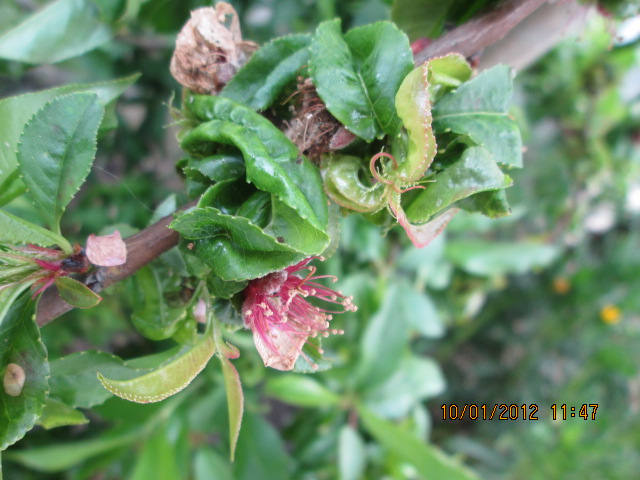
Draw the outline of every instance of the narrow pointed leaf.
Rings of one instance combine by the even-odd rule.
[[[3,388],[0,392],[0,451],[22,438],[31,429],[42,412],[48,392],[49,367],[46,350],[41,341],[38,327],[35,322],[35,304],[26,291],[13,303],[5,315],[0,332],[0,377],[3,381]],[[15,369],[22,375],[22,379],[10,372]]]
[[[60,277],[55,279],[55,284],[62,299],[74,307],[83,309],[95,307],[102,299],[98,294],[94,292],[88,287],[82,283],[69,277]]]
[[[230,457],[233,462],[235,451],[241,427],[244,408],[244,399],[240,377],[235,367],[226,356],[220,354],[219,358],[221,362],[225,385],[227,400],[229,418],[230,438]]]
[[[94,93],[78,93],[59,98],[46,105],[27,123],[18,147],[18,160],[22,177],[31,197],[48,224],[53,231],[59,231],[59,223],[63,212],[88,175],[95,156],[98,128],[102,120],[104,109]]]
[[[53,245],[58,245],[68,254],[72,253],[73,249],[70,243],[62,236],[13,215],[5,211],[0,209],[0,243],[13,244],[32,244],[44,247],[49,247]]]
[[[209,335],[197,344],[167,363],[144,375],[127,380],[108,379],[98,372],[98,377],[105,388],[114,394],[124,399],[138,403],[148,403],[157,402],[175,394],[187,387],[206,365],[213,354],[215,350],[213,339]]]
[[[308,63],[309,54],[308,47],[311,41],[311,35],[290,35],[278,38],[266,44],[253,54],[250,59],[231,80],[224,88],[221,95],[258,110],[263,110],[271,105],[286,85],[292,83],[301,72],[302,67]]]

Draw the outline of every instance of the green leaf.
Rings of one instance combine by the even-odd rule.
[[[402,124],[396,113],[395,98],[402,81],[414,68],[412,53],[407,36],[391,22],[383,21],[352,29],[344,35],[344,40],[352,53],[355,69],[361,81],[365,86],[372,109],[379,127],[385,134],[395,135],[400,131]]]
[[[227,398],[227,404],[229,417],[230,439],[230,460],[234,461],[236,447],[240,432],[244,408],[244,399],[240,377],[235,367],[224,354],[217,357],[221,360]]]
[[[363,183],[361,176],[363,170],[361,159],[353,156],[336,155],[323,159],[321,171],[325,184],[325,190],[332,200],[342,207],[359,212],[374,212],[384,207],[384,191],[379,183],[373,186],[368,186]]]
[[[340,431],[338,446],[338,458],[339,480],[357,480],[363,477],[364,471],[366,464],[366,451],[364,441],[357,431],[349,425],[344,425]]]
[[[319,407],[337,405],[341,398],[331,391],[314,378],[307,376],[296,374],[283,374],[276,377],[273,377],[268,380],[265,391],[269,395],[289,404],[304,407]]]
[[[18,163],[16,155],[17,146],[25,125],[34,114],[49,102],[60,96],[76,92],[92,92],[98,95],[99,100],[105,108],[113,104],[114,100],[139,78],[138,74],[112,81],[89,84],[72,84],[38,92],[11,97],[0,100],[0,205],[6,204],[12,199],[24,192],[25,188],[18,174]]]
[[[0,58],[34,64],[51,64],[83,54],[109,41],[112,35],[111,28],[102,21],[100,14],[94,3],[88,0],[57,0],[31,15],[23,22],[0,36]]]
[[[190,302],[178,308],[171,308],[166,304],[160,279],[153,268],[147,265],[139,270],[134,277],[135,289],[133,293],[135,301],[134,311],[132,315],[132,322],[136,329],[147,338],[158,341],[169,338],[183,325],[187,318],[187,312]]]
[[[407,345],[409,332],[406,318],[397,316],[397,304],[398,288],[394,285],[388,285],[382,305],[369,321],[360,342],[360,357],[356,372],[356,377],[361,388],[369,389],[383,382],[393,374],[401,361],[403,352]]]
[[[394,135],[398,131],[400,124],[395,113],[394,101],[399,85],[413,66],[413,59],[408,40],[405,35],[389,22],[381,22],[352,30],[343,39],[340,19],[323,22],[318,28],[311,44],[310,73],[319,95],[331,113],[354,134],[368,141],[380,138],[386,133]]]
[[[511,209],[508,202],[505,190],[491,190],[493,191],[480,192],[457,202],[456,206],[466,211],[474,213],[481,213],[491,218],[501,218],[511,214]]]
[[[511,167],[522,167],[522,141],[517,124],[507,115],[512,94],[512,82],[510,69],[502,64],[485,71],[470,81],[442,97],[435,105],[433,111],[433,123],[436,133],[453,132],[462,135],[468,135],[476,144],[488,149],[495,162]]]
[[[208,324],[212,326],[213,337],[218,358],[221,362],[225,385],[229,423],[230,455],[230,461],[234,460],[236,448],[240,432],[244,410],[244,398],[241,381],[238,373],[234,365],[230,362],[229,358],[236,358],[240,355],[236,347],[226,343],[223,338],[219,322],[215,315],[214,309],[209,305],[207,312],[207,318]]]
[[[363,406],[359,404],[358,409],[363,425],[382,447],[402,460],[414,466],[422,479],[427,480],[478,480],[477,476],[462,465],[446,455],[440,450],[433,446],[423,442],[410,433],[388,421],[382,419],[378,417]]]
[[[95,156],[97,140],[97,133],[104,111],[95,94],[87,93],[78,93],[58,98],[41,109],[26,125],[18,146],[18,160],[22,177],[30,194],[41,214],[54,232],[59,232],[59,222],[64,210],[84,181],[90,170]]]
[[[247,411],[244,416],[242,432],[239,437],[236,456],[233,466],[234,479],[239,480],[274,479],[290,478],[292,471],[292,463],[290,458],[287,454],[282,440],[275,429],[259,415]]]
[[[157,402],[175,394],[187,387],[206,365],[213,354],[215,350],[213,339],[209,336],[200,340],[200,342],[153,371],[129,380],[121,380],[109,379],[98,371],[98,377],[105,388],[114,394],[124,399],[138,403],[148,403]]]
[[[410,326],[421,335],[428,338],[440,338],[444,333],[444,327],[439,313],[431,298],[424,292],[419,292],[409,286],[402,291],[402,303],[403,313],[407,319]]]
[[[248,108],[222,97],[210,96],[194,96],[189,98],[186,105],[189,112],[205,123],[196,128],[184,137],[181,142],[181,148],[196,153],[212,142],[235,145],[241,152],[244,158],[247,180],[263,191],[274,194],[278,199],[291,208],[304,220],[320,230],[325,230],[328,219],[327,207],[321,179],[316,167],[298,152],[297,147],[277,128],[266,118]]]
[[[483,191],[507,188],[512,184],[511,178],[504,175],[487,150],[481,147],[472,147],[466,149],[459,159],[434,176],[434,182],[426,184],[424,189],[417,193],[405,209],[409,220],[416,223],[422,223],[427,221],[434,215],[459,200]]]
[[[233,480],[228,460],[225,459],[221,456],[211,447],[204,445],[197,450],[194,461],[194,480],[211,480],[212,472],[215,472],[216,480]]]
[[[386,382],[367,392],[363,399],[368,408],[384,418],[399,420],[405,418],[414,407],[421,402],[444,392],[445,388],[445,381],[442,373],[436,362],[430,359],[409,356],[405,356],[397,370]]]
[[[54,245],[60,246],[65,253],[70,254],[73,252],[72,246],[65,238],[60,235],[38,226],[0,209],[0,243],[11,244],[32,244],[47,247]]]
[[[261,277],[273,271],[282,269],[309,255],[298,251],[267,234],[260,228],[252,224],[246,218],[220,214],[219,210],[209,207],[196,209],[180,215],[170,224],[170,228],[177,231],[185,238],[191,241],[191,250],[185,250],[193,253],[210,267],[217,276],[227,281],[239,281]]]
[[[47,429],[57,428],[57,427],[73,425],[80,425],[88,423],[89,421],[82,412],[50,396],[47,400],[41,417],[39,418],[37,423]]]
[[[22,282],[4,286],[0,291],[0,328],[7,317],[7,313],[18,296],[26,289],[30,286],[29,282]]]
[[[137,440],[143,432],[141,426],[134,425],[132,429],[104,434],[95,439],[84,439],[80,441],[63,444],[53,443],[49,446],[18,450],[13,450],[5,453],[5,458],[19,463],[31,469],[44,472],[63,472],[87,459],[130,444]]]
[[[180,472],[176,457],[175,447],[170,440],[167,426],[163,426],[155,431],[144,443],[142,450],[138,453],[136,462],[129,480],[177,480],[185,477]]]
[[[83,309],[95,307],[102,299],[98,294],[94,292],[88,287],[82,283],[69,277],[59,277],[55,279],[55,284],[62,299],[74,307]]]
[[[101,404],[113,395],[102,387],[97,377],[98,370],[112,377],[135,376],[145,372],[145,370],[136,370],[129,366],[121,359],[107,352],[91,351],[83,351],[50,361],[51,377],[49,383],[51,396],[73,407],[88,408]]]
[[[502,275],[510,273],[521,274],[528,272],[535,268],[541,268],[550,265],[560,253],[560,249],[556,246],[530,242],[515,242],[511,243],[494,241],[490,242],[479,240],[459,240],[449,242],[446,247],[446,257],[455,265],[472,274],[483,276]]]
[[[309,56],[308,46],[311,41],[311,35],[290,35],[278,38],[266,44],[253,54],[247,63],[232,78],[222,91],[221,95],[248,106],[256,110],[263,110],[272,104],[284,87],[294,81],[302,68],[307,64]]]
[[[6,314],[0,332],[0,377],[3,381],[3,388],[0,392],[0,451],[23,437],[26,432],[31,429],[42,412],[48,392],[49,367],[46,350],[40,339],[40,333],[35,320],[35,303],[31,299],[26,291],[11,305]],[[12,375],[12,369],[17,369],[18,374]],[[12,378],[16,379],[17,384],[12,382]]]
[[[450,54],[439,58],[432,59],[418,67],[405,77],[395,98],[395,104],[398,114],[408,134],[406,158],[402,159],[398,168],[392,172],[391,177],[398,188],[420,180],[431,164],[436,154],[436,141],[432,128],[432,105],[441,94],[452,88],[458,86],[469,78],[471,74],[471,68],[464,58],[458,54]]]

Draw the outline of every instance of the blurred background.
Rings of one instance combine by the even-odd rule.
[[[325,273],[339,276],[339,289],[355,297],[359,311],[338,316],[333,324],[347,332],[324,343],[334,368],[314,375],[287,374],[264,368],[246,331],[228,335],[243,353],[235,362],[245,388],[246,408],[235,464],[228,461],[228,425],[222,376],[215,360],[185,392],[156,405],[134,405],[114,398],[88,413],[90,424],[32,432],[2,457],[6,479],[342,479],[423,479],[408,455],[389,446],[405,444],[406,434],[442,450],[487,479],[631,479],[640,471],[640,170],[640,18],[631,2],[612,2],[580,10],[571,34],[517,73],[512,114],[520,123],[526,148],[524,169],[510,172],[515,184],[507,192],[513,214],[499,221],[461,212],[437,240],[423,250],[412,247],[400,230],[382,236],[379,228],[354,215],[343,220],[340,250],[320,267]],[[142,74],[117,104],[118,128],[100,140],[95,168],[66,215],[62,233],[81,242],[89,233],[117,227],[128,235],[145,227],[160,204],[169,209],[188,201],[174,164],[181,157],[168,109],[181,90],[167,70],[176,35],[192,9],[211,3],[196,1],[15,1],[0,3],[0,68],[0,98],[70,83],[92,82]],[[493,2],[487,0],[442,2],[369,0],[246,0],[231,2],[240,14],[244,38],[262,43],[282,34],[312,31],[320,21],[340,16],[346,28],[392,17],[412,35],[436,37],[467,20]],[[89,311],[68,313],[42,330],[51,359],[86,349],[108,350],[126,359],[151,354],[172,345],[147,341],[131,327],[131,279],[111,288],[100,306]],[[47,4],[31,34],[83,7],[93,9],[95,24],[55,47],[58,57],[52,65],[45,42],[36,50],[9,49],[6,33]],[[518,405],[537,406],[537,420],[488,420],[449,420],[450,404]],[[394,425],[392,430],[364,429],[353,407],[358,403]],[[27,200],[19,196],[6,209],[37,223],[42,223]],[[402,13],[417,6],[430,12],[419,25]],[[577,415],[563,420],[563,403]],[[594,405],[585,417],[578,415],[582,405]],[[181,268],[165,258],[164,268]]]

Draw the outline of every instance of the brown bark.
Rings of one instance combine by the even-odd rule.
[[[424,49],[415,55],[415,62],[417,66],[431,58],[440,56],[453,52],[460,53],[466,57],[470,57],[478,52],[502,39],[506,34],[548,0],[505,0],[488,12],[467,22],[435,40]]]
[[[99,267],[96,276],[101,281],[93,287],[94,291],[98,292],[132,275],[138,270],[173,247],[178,243],[178,233],[168,228],[174,216],[170,215],[125,240],[128,254],[126,264],[114,267]],[[45,292],[39,302],[36,318],[38,325],[43,326],[74,307],[65,302],[59,295],[56,288],[52,287]],[[184,207],[185,209],[194,206],[196,202],[192,202]]]

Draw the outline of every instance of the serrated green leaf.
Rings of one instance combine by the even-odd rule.
[[[24,292],[11,306],[5,316],[0,333],[0,378],[4,381],[3,388],[0,392],[0,451],[20,439],[31,429],[42,412],[48,393],[49,366],[46,349],[41,341],[39,329],[35,322],[35,302],[32,301],[28,292]],[[14,365],[24,373],[24,384],[9,394],[7,385],[9,380],[7,370],[9,363]]]
[[[233,461],[241,426],[244,408],[244,398],[240,378],[235,367],[226,356],[222,355],[218,357],[221,361],[227,398],[227,403],[229,416],[230,440],[230,459]]]
[[[272,104],[284,87],[294,81],[299,74],[302,67],[307,64],[309,56],[308,46],[311,41],[311,35],[290,35],[278,38],[266,44],[253,54],[250,59],[226,85],[220,95],[231,99],[257,110],[263,110]]]
[[[494,190],[492,191],[480,192],[457,202],[456,206],[466,211],[474,213],[481,213],[491,218],[501,218],[511,214],[511,209],[507,199],[505,190]]]
[[[112,81],[89,84],[72,84],[38,92],[11,97],[0,100],[0,187],[0,205],[5,204],[25,191],[25,186],[19,178],[16,151],[20,136],[28,120],[39,110],[49,102],[60,96],[76,92],[94,92],[103,106],[107,107],[140,76],[136,74],[128,77]]]
[[[185,174],[189,169],[193,169],[214,182],[219,182],[238,179],[244,176],[245,170],[244,162],[241,157],[224,154],[215,155],[201,159],[191,159],[188,166],[185,170]]]
[[[34,64],[51,64],[83,54],[109,41],[112,35],[111,28],[102,21],[100,14],[94,3],[88,0],[57,0],[31,15],[26,20],[0,36],[0,58]]]
[[[352,53],[356,70],[366,89],[377,122],[382,131],[388,135],[395,135],[400,131],[402,124],[396,113],[395,98],[402,81],[414,66],[412,53],[407,36],[391,22],[383,21],[352,29],[344,35],[344,39]]]
[[[425,184],[424,189],[420,190],[405,208],[407,216],[411,222],[420,223],[426,222],[434,215],[459,200],[480,192],[508,188],[513,182],[508,176],[504,175],[489,152],[481,147],[472,147],[466,149],[459,159],[434,176],[434,182]]]
[[[357,28],[342,36],[340,19],[323,22],[318,28],[311,44],[310,73],[319,95],[331,113],[354,134],[368,141],[380,138],[386,133],[394,135],[398,131],[400,124],[395,114],[394,99],[400,83],[413,66],[412,55],[408,40],[405,35],[389,22],[381,22],[371,25]]]
[[[187,387],[198,374],[205,367],[215,350],[213,339],[208,336],[194,346],[189,348],[167,363],[148,373],[128,380],[120,380],[110,379],[98,372],[98,377],[103,386],[112,393],[124,399],[138,403],[148,403],[157,402],[175,394]]]
[[[72,246],[65,238],[60,235],[38,226],[0,209],[0,243],[13,244],[32,244],[44,247],[49,247],[53,245],[59,245],[65,253],[71,254],[73,250]]]
[[[375,415],[363,406],[359,404],[358,409],[363,425],[382,447],[404,461],[414,466],[423,480],[480,480],[475,474],[445,454],[437,448],[420,440],[410,433],[396,425]]]
[[[238,282],[263,276],[273,271],[281,269],[303,259],[307,255],[296,250],[290,246],[265,233],[262,229],[252,224],[246,218],[221,214],[219,210],[209,207],[195,209],[180,215],[169,225],[191,243],[191,249],[186,251],[195,255],[212,268],[213,272],[223,280]]]
[[[273,194],[285,204],[294,210],[305,221],[320,230],[325,230],[327,223],[327,207],[321,179],[318,170],[304,157],[300,155],[295,145],[267,119],[250,109],[223,97],[207,96],[192,96],[187,102],[188,111],[202,121],[206,122],[195,129],[181,140],[182,149],[196,153],[212,143],[232,144],[242,152],[246,169],[246,179],[261,190]]]
[[[511,167],[522,167],[522,142],[517,124],[507,115],[512,94],[512,82],[510,69],[502,64],[483,72],[475,78],[442,97],[435,105],[433,111],[433,123],[436,133],[453,132],[462,135],[468,135],[476,144],[484,147],[490,152],[495,162]]]
[[[283,374],[276,377],[270,378],[266,385],[265,393],[289,404],[305,407],[321,407],[335,405],[340,401],[340,397],[328,389],[317,380],[311,377],[297,374]]]
[[[63,212],[88,175],[95,156],[98,128],[105,110],[93,93],[77,93],[58,98],[43,107],[25,126],[18,148],[18,160],[22,177],[31,197],[53,232],[59,232],[59,223]]]
[[[47,400],[41,417],[39,418],[37,423],[46,429],[50,429],[64,426],[87,424],[89,421],[82,412],[50,396]]]
[[[98,294],[94,292],[88,287],[82,283],[69,277],[59,277],[55,279],[55,284],[62,299],[74,307],[83,309],[95,307],[102,299]]]

